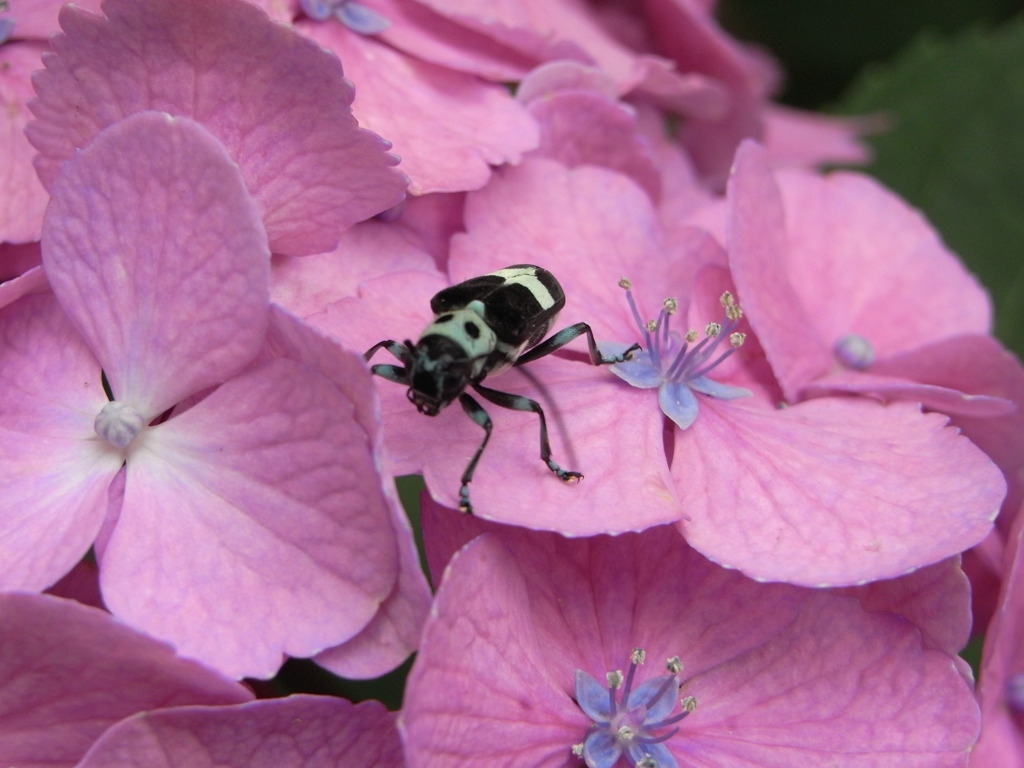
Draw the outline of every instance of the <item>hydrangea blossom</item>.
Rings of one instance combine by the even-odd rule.
[[[477,763],[522,768],[585,763],[591,768],[628,764],[647,766],[840,764],[846,766],[964,766],[980,722],[970,686],[944,651],[924,649],[918,630],[895,614],[865,610],[855,598],[781,584],[760,584],[711,563],[661,529],[615,537],[573,539],[471,521],[448,510],[426,510],[426,544],[446,552],[470,530],[488,532],[461,549],[448,566],[409,681],[400,722],[408,763],[417,768],[439,768]]]
[[[260,217],[235,165],[214,137],[193,121],[157,113],[139,113],[108,128],[66,165],[55,184],[44,227],[44,264],[56,295],[30,294],[4,308],[3,372],[10,393],[3,403],[0,449],[4,456],[4,584],[9,588],[43,589],[65,573],[95,541],[105,603],[116,614],[233,675],[268,676],[278,668],[284,654],[307,656],[350,639],[366,627],[395,588],[400,561],[394,495],[383,488],[376,467],[373,393],[359,356],[334,350],[347,385],[341,389],[319,368],[293,358],[257,359],[267,336],[269,252]],[[100,381],[102,368],[112,396],[109,402]]]

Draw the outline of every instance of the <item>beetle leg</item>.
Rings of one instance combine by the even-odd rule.
[[[498,391],[484,387],[477,383],[472,383],[473,389],[490,402],[505,408],[520,411],[531,411],[537,414],[540,420],[540,452],[541,458],[552,472],[556,474],[561,480],[566,481],[582,479],[583,475],[578,472],[563,469],[560,465],[551,458],[551,451],[545,415],[541,406],[535,401],[524,396]]]
[[[580,322],[566,328],[521,355],[513,365],[518,366],[543,357],[561,348],[580,336],[585,334],[587,338],[591,362],[596,365],[620,363],[631,358],[632,353],[641,349],[640,344],[635,344],[620,355],[606,356],[599,351],[591,327],[586,323]]]
[[[384,340],[374,345],[363,354],[364,360],[369,361],[378,349],[384,348],[388,350],[392,355],[406,365],[410,364],[409,363],[408,343],[404,345],[392,340]]]
[[[467,416],[484,430],[484,437],[464,471],[460,481],[459,502],[459,510],[472,516],[473,512],[469,497],[469,484],[473,477],[476,467],[489,440],[491,435],[493,424],[488,414],[478,402],[468,394],[464,392],[459,395],[459,402]]]

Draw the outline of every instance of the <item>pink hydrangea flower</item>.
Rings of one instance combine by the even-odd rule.
[[[354,91],[335,56],[243,0],[106,0],[102,17],[68,6],[61,13],[62,34],[51,41],[56,54],[43,57],[46,68],[34,80],[39,97],[31,107],[36,117],[27,130],[30,142],[41,151],[36,165],[44,185],[49,189],[62,163],[106,126],[133,113],[153,109],[196,120],[220,140],[238,166],[251,195],[256,199],[273,251],[297,256],[331,249],[344,229],[401,201],[407,178],[393,167],[397,161],[382,138],[358,126],[350,109]]]
[[[714,565],[664,531],[570,540],[556,535],[490,526],[446,511],[429,510],[425,537],[443,550],[464,535],[460,528],[490,531],[463,548],[448,566],[409,681],[399,723],[409,764],[419,768],[479,764],[520,767],[586,764],[590,768],[637,765],[671,768],[697,763],[711,766],[823,764],[850,766],[964,766],[979,729],[979,713],[969,685],[945,652],[923,648],[919,633],[898,615],[865,609],[853,597],[779,584],[760,584]]]
[[[67,164],[55,182],[44,226],[44,264],[55,294],[28,294],[3,309],[5,397],[0,432],[5,474],[2,547],[6,588],[40,589],[56,581],[95,543],[105,604],[117,615],[232,675],[269,676],[286,654],[307,657],[362,633],[395,591],[402,557],[395,538],[410,534],[396,526],[396,498],[380,481],[372,384],[359,356],[335,348],[330,368],[305,359],[301,350],[258,359],[267,339],[269,255],[265,231],[236,165],[214,137],[192,120],[147,111],[105,129]],[[100,381],[101,368],[113,397],[108,400]]]

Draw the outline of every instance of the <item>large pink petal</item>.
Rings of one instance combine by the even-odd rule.
[[[349,107],[354,94],[337,58],[283,24],[271,22],[261,10],[241,0],[152,0],[143,4],[126,0],[109,0],[102,6],[107,19],[66,7],[60,17],[65,33],[52,41],[56,54],[34,81],[40,98],[31,107],[38,118],[29,128],[30,141],[42,152],[36,165],[47,188],[53,183],[61,164],[103,128],[137,111],[159,110],[199,121],[224,144],[259,206],[274,251],[300,255],[332,249],[343,229],[394,205],[403,195],[405,180],[381,137],[358,127]]]
[[[107,509],[107,489],[123,460],[119,453],[97,437],[92,424],[106,400],[101,383],[99,366],[50,293],[29,294],[0,310],[0,408],[0,515],[3,528],[0,537],[0,584],[6,589],[43,589],[57,580],[84,555],[96,536]]]
[[[77,768],[268,768],[394,768],[402,763],[401,747],[395,725],[395,716],[374,700],[354,705],[342,699],[301,695],[284,698],[251,702],[235,706],[210,707],[186,706],[141,713],[117,724],[104,734]]]
[[[993,463],[939,414],[921,414],[917,406],[832,398],[814,400],[776,411],[747,407],[740,401],[724,402],[702,399],[700,415],[691,430],[676,432],[673,472],[685,517],[679,526],[691,545],[713,560],[759,579],[788,581],[811,586],[840,585],[896,576],[969,548],[987,535],[1005,492],[1005,482]]]
[[[170,647],[134,631],[101,611],[55,597],[9,593],[0,595],[0,753],[5,764],[28,768],[71,768],[108,726],[134,713],[154,708],[192,704],[235,704],[252,699],[246,688],[196,663],[176,657]]]
[[[182,653],[202,659],[232,675],[270,676],[285,655],[309,656],[348,639],[364,628],[393,589],[399,565],[389,507],[373,459],[373,447],[350,402],[329,380],[305,366],[283,359],[270,361],[227,382],[195,406],[141,436],[132,446],[123,511],[100,564],[104,599],[114,613],[160,637],[172,640]]]
[[[518,162],[523,153],[535,147],[539,138],[533,119],[502,85],[484,82],[476,78],[406,56],[369,38],[354,33],[339,24],[312,24],[299,27],[322,45],[342,57],[349,77],[360,86],[353,109],[362,123],[388,137],[402,161],[401,168],[410,176],[410,191],[416,194],[481,188],[491,176],[490,166]]]
[[[214,136],[192,120],[154,112],[137,113],[107,129],[67,164],[53,187],[53,198],[44,222],[43,263],[58,298],[96,354],[116,396],[151,419],[181,399],[232,375],[251,359],[263,338],[268,300],[269,251],[259,215],[235,164]]]
[[[30,118],[26,103],[33,94],[29,74],[40,66],[40,52],[46,49],[44,45],[27,42],[8,42],[0,48],[0,242],[27,242],[39,239],[43,212],[49,197],[39,181],[32,164],[34,153],[24,134],[24,129]]]

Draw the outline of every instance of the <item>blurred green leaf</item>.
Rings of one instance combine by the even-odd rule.
[[[989,288],[996,306],[997,336],[1020,355],[1024,348],[1024,66],[1024,17],[994,29],[973,29],[947,40],[931,34],[922,35],[891,63],[867,69],[840,104],[841,111],[854,114],[883,113],[889,122],[889,129],[869,138],[877,157],[866,170],[923,210],[947,242]]]

